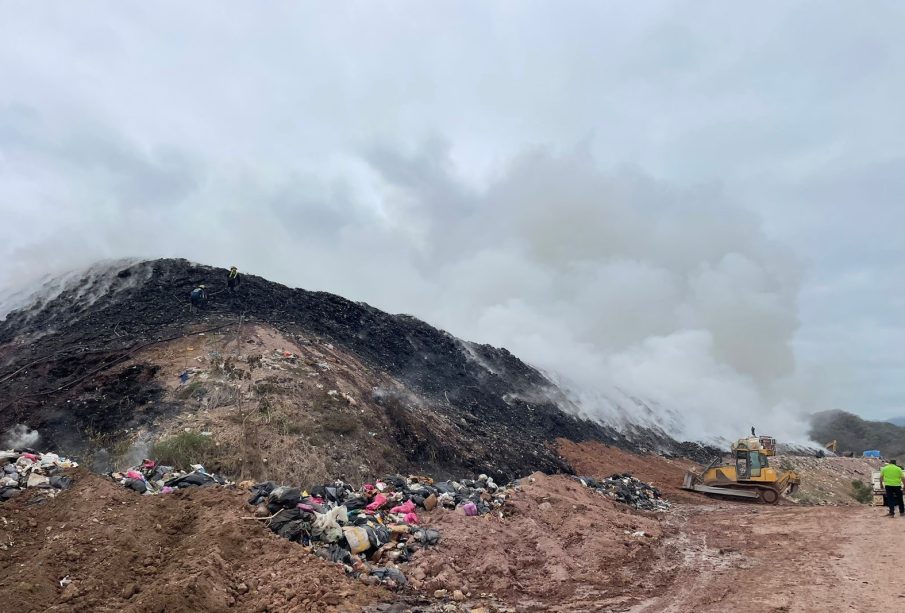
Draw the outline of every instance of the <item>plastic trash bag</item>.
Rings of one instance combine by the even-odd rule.
[[[345,526],[342,530],[350,551],[354,554],[358,554],[367,550],[372,546],[367,532],[363,527]]]
[[[327,542],[336,542],[342,535],[341,524],[348,524],[348,518],[346,506],[341,506],[330,510],[326,513],[315,513],[316,517],[312,525],[312,536],[318,537]]]

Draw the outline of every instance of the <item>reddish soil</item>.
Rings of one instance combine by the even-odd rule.
[[[686,470],[700,470],[700,466],[689,460],[677,458],[667,458],[651,454],[638,455],[594,441],[578,443],[561,438],[556,440],[556,450],[564,459],[572,465],[577,474],[594,477],[606,477],[616,473],[629,473],[637,478],[656,486],[669,501],[674,501],[704,504],[711,502],[707,497],[680,489]]]
[[[340,567],[319,560],[299,545],[281,539],[248,516],[244,492],[230,488],[203,488],[144,498],[105,478],[76,469],[74,487],[50,499],[40,490],[29,490],[0,507],[0,609],[22,611],[176,612],[201,611],[367,611],[475,612],[526,611],[718,612],[733,609],[774,612],[901,610],[905,591],[894,570],[905,545],[905,520],[884,518],[885,509],[865,506],[830,507],[774,506],[707,500],[707,504],[677,503],[669,512],[652,514],[622,506],[564,476],[531,475],[511,494],[502,514],[467,517],[459,511],[437,509],[421,518],[443,534],[439,546],[418,553],[403,569],[414,587],[397,594],[348,578]],[[654,456],[635,456],[610,448],[560,443],[573,460],[588,456],[578,470],[599,476],[624,471],[659,484],[673,499],[665,478],[682,470],[674,461]],[[434,597],[435,590],[446,590],[445,596]],[[462,602],[451,600],[458,589]]]
[[[522,486],[507,502],[503,518],[492,514],[481,517],[467,517],[460,511],[438,510],[429,515],[427,522],[443,534],[440,546],[418,556],[409,568],[410,578],[414,585],[430,593],[437,589],[456,590],[474,594],[489,593],[522,611],[589,611],[602,607],[625,606],[657,592],[657,583],[646,580],[657,562],[662,531],[655,515],[633,510],[589,489],[567,476],[536,473],[521,481]],[[658,575],[659,582],[669,578],[669,573]]]
[[[314,557],[299,546],[276,536],[255,521],[243,520],[245,492],[224,488],[201,488],[155,497],[142,497],[105,478],[78,469],[74,487],[51,499],[40,500],[40,491],[29,491],[0,508],[0,541],[8,547],[0,553],[0,603],[17,603],[16,611],[140,611],[144,612],[249,611],[359,611],[362,606],[390,596],[384,589],[367,587],[345,576],[342,569]],[[73,581],[63,589],[59,582],[67,576]]]
[[[673,535],[664,542],[664,554],[651,578],[665,572],[676,577],[669,589],[629,609],[633,613],[651,613],[720,612],[734,610],[783,613],[815,613],[825,611],[901,611],[905,602],[905,587],[899,577],[898,566],[905,540],[905,519],[884,517],[885,509],[870,507],[806,507],[753,505],[720,503],[705,507],[680,506],[669,514],[664,528]]]

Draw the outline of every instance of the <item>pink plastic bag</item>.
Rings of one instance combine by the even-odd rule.
[[[396,514],[405,514],[412,513],[415,509],[415,505],[410,499],[402,504],[397,506],[393,507],[390,512]]]
[[[127,478],[133,479],[135,480],[142,481],[144,480],[144,476],[139,472],[134,470],[131,470],[126,473]]]
[[[38,459],[37,455],[30,453],[26,452],[21,454],[21,457],[23,457],[35,463]]]
[[[372,502],[365,507],[366,510],[372,512],[376,511],[380,508],[386,503],[387,499],[383,494],[377,494],[374,498]]]
[[[411,512],[406,514],[404,518],[405,523],[410,524],[419,524],[419,519],[415,513]]]
[[[170,486],[165,486],[161,489],[161,493],[164,494],[170,493],[174,491],[174,488]]]
[[[478,511],[477,506],[472,502],[468,502],[462,505],[462,509],[466,516],[478,516]]]

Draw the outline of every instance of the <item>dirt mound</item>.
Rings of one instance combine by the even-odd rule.
[[[678,458],[667,458],[651,454],[635,454],[594,441],[578,443],[564,439],[556,439],[556,450],[573,467],[577,474],[595,477],[605,477],[614,474],[628,473],[657,487],[670,502],[708,503],[708,498],[679,488],[686,470],[700,470],[700,466],[689,460]]]
[[[664,576],[652,581],[645,578],[656,558],[662,533],[657,517],[615,503],[566,476],[536,473],[520,481],[521,489],[510,496],[502,518],[493,514],[470,518],[460,512],[440,510],[431,513],[426,522],[442,532],[441,546],[419,554],[408,568],[409,579],[415,586],[430,593],[439,589],[476,594],[489,593],[522,611],[586,611],[627,604],[652,594]]]
[[[196,488],[156,497],[142,497],[105,478],[78,469],[74,471],[75,485],[51,499],[42,499],[40,491],[31,491],[0,507],[0,538],[5,549],[0,556],[0,597],[5,604],[16,603],[18,611],[141,611],[167,613],[182,611],[358,611],[364,605],[388,598],[388,592],[362,585],[346,577],[341,568],[318,559],[297,546],[261,528],[259,522],[243,520],[245,492],[227,488]],[[60,582],[67,578],[72,582],[62,588]]]
[[[801,483],[797,492],[788,498],[794,502],[807,505],[819,505],[852,506],[861,504],[852,496],[855,492],[851,482],[858,481],[867,486],[872,486],[872,472],[878,470],[882,464],[882,460],[862,458],[830,457],[818,458],[811,456],[777,456],[771,459],[771,463],[784,469],[797,471],[801,478]]]

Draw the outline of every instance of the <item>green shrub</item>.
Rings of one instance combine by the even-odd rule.
[[[152,457],[157,460],[160,464],[167,465],[183,470],[188,470],[192,464],[206,464],[215,457],[216,446],[210,436],[204,436],[199,433],[191,432],[183,432],[171,437],[157,441],[152,448]]]
[[[207,394],[207,391],[202,382],[198,380],[195,380],[181,387],[176,390],[175,395],[178,399],[185,400],[192,398],[199,400]]]
[[[859,480],[852,480],[852,491],[851,496],[857,501],[863,504],[870,504],[873,500],[873,491],[871,486]]]

